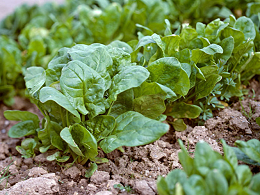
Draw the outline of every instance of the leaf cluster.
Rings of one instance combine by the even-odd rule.
[[[159,138],[168,131],[168,125],[160,122],[160,118],[161,112],[149,112],[149,109],[156,110],[157,105],[141,105],[147,99],[161,99],[167,95],[154,83],[144,83],[149,76],[149,71],[143,67],[131,62],[131,47],[123,42],[116,41],[107,46],[100,44],[85,45],[79,44],[71,48],[63,48],[59,50],[58,55],[51,60],[46,71],[41,67],[29,67],[25,75],[26,86],[29,92],[31,99],[38,107],[44,116],[41,125],[38,116],[26,111],[5,111],[4,116],[10,120],[21,121],[10,129],[8,133],[9,137],[18,138],[33,135],[33,138],[27,138],[23,140],[21,146],[17,146],[17,150],[26,158],[34,156],[36,150],[43,153],[50,149],[58,149],[59,151],[47,158],[50,160],[56,160],[60,162],[68,161],[70,154],[78,162],[84,164],[89,160],[97,163],[104,161],[97,157],[99,148],[108,153],[123,146],[136,146],[151,143]],[[156,86],[151,88],[147,88],[147,86]]]
[[[200,142],[196,144],[194,158],[190,157],[188,152],[181,141],[179,139],[179,143],[181,147],[181,151],[178,155],[184,170],[177,169],[170,172],[165,178],[160,176],[157,181],[157,187],[159,195],[182,195],[199,194],[204,195],[212,194],[216,195],[243,194],[257,195],[260,191],[260,173],[253,175],[249,167],[245,165],[238,165],[237,158],[233,149],[226,144],[224,140],[222,140],[224,156],[213,150],[211,148],[206,142]]]

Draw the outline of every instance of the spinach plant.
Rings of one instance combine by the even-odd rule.
[[[195,153],[195,157],[191,158],[188,153],[181,140],[178,140],[181,147],[181,151],[178,155],[184,170],[176,169],[170,172],[165,178],[160,176],[157,181],[158,194],[163,195],[185,195],[196,194],[207,195],[212,194],[216,195],[247,194],[257,195],[260,191],[260,173],[253,175],[249,167],[245,165],[238,165],[237,157],[231,147],[230,147],[222,140],[224,156],[213,150],[211,148],[206,142],[200,142],[196,144]]]
[[[145,99],[163,101],[167,94],[155,83],[144,83],[150,74],[148,70],[131,62],[131,47],[125,43],[116,41],[107,46],[100,44],[85,45],[79,44],[71,48],[63,48],[59,50],[58,55],[51,60],[46,71],[41,67],[30,67],[25,74],[26,86],[29,92],[32,102],[36,104],[44,116],[41,125],[38,116],[26,111],[5,111],[4,115],[7,119],[12,120],[21,121],[10,129],[8,133],[9,137],[18,138],[31,135],[34,138],[27,138],[23,140],[21,145],[15,148],[25,157],[30,157],[34,156],[37,150],[43,153],[49,150],[57,149],[58,151],[47,158],[50,160],[56,160],[60,162],[67,161],[71,155],[77,163],[85,164],[89,160],[97,163],[104,161],[97,157],[99,148],[108,153],[123,146],[135,146],[147,144],[154,141],[159,138],[168,131],[168,125],[160,122],[166,118],[161,114],[164,110],[157,111],[158,106],[154,103],[149,108]]]
[[[254,46],[254,41],[256,41],[256,33],[255,26],[251,19],[246,17],[241,17],[237,19],[232,15],[224,21],[217,19],[209,23],[208,25],[198,22],[195,29],[185,23],[180,30],[172,34],[170,28],[166,28],[164,37],[154,33],[148,36],[139,34],[139,41],[132,41],[131,44],[134,50],[131,54],[133,60],[146,67],[150,74],[147,82],[156,82],[163,86],[168,95],[166,99],[166,115],[171,116],[176,119],[187,118],[197,118],[202,113],[201,118],[205,120],[212,115],[212,110],[225,107],[219,100],[225,100],[229,101],[231,97],[239,97],[243,95],[242,90],[242,83],[252,78],[255,74],[259,74],[259,53]]]
[[[254,165],[260,166],[260,141],[256,139],[252,139],[248,141],[247,142],[239,140],[236,141],[235,144],[238,147],[233,147],[233,149],[235,153],[237,156],[238,160],[240,160],[246,163]]]

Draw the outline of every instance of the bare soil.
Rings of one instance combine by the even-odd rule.
[[[154,143],[148,145],[136,147],[124,147],[125,153],[118,150],[105,155],[101,150],[98,156],[107,158],[110,162],[99,165],[98,169],[91,178],[85,178],[85,172],[88,168],[88,164],[84,165],[73,164],[69,163],[59,164],[47,161],[46,156],[50,155],[53,151],[42,154],[37,154],[35,158],[24,159],[14,148],[21,143],[21,139],[12,139],[7,136],[8,129],[16,122],[8,121],[4,118],[3,113],[6,109],[27,110],[33,112],[41,116],[37,108],[27,100],[22,98],[16,97],[16,102],[14,106],[9,108],[2,104],[0,106],[0,177],[4,175],[8,177],[0,182],[0,195],[10,194],[14,195],[21,194],[39,195],[44,194],[81,195],[89,194],[90,195],[132,194],[151,195],[156,194],[156,180],[159,175],[167,175],[171,170],[182,167],[178,161],[178,153],[180,149],[176,139],[181,139],[186,145],[191,153],[194,151],[195,145],[198,141],[203,140],[207,142],[217,151],[222,152],[220,139],[225,139],[229,145],[234,146],[234,141],[239,140],[260,139],[260,128],[255,122],[255,118],[260,116],[260,87],[258,82],[252,81],[251,86],[256,92],[255,99],[247,98],[243,101],[234,103],[232,106],[216,112],[214,117],[206,121],[204,126],[189,127],[184,132],[177,132],[171,128],[168,133]],[[259,172],[259,167],[251,167],[254,173]],[[120,184],[125,187],[120,189],[114,187],[115,184]],[[6,174],[3,170],[8,167]]]

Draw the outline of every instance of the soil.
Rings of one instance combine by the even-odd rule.
[[[257,81],[253,80],[250,85],[250,89],[254,89],[256,97],[252,98],[252,94],[240,102],[239,101],[226,108],[214,113],[214,117],[206,121],[203,126],[188,127],[184,132],[177,132],[172,129],[160,139],[148,145],[136,147],[124,147],[125,153],[117,150],[105,155],[101,150],[98,156],[107,158],[110,162],[101,164],[91,178],[85,178],[85,172],[88,168],[88,164],[84,165],[72,164],[58,164],[55,162],[46,161],[46,157],[51,153],[38,154],[33,158],[24,159],[14,148],[21,143],[21,139],[13,139],[8,137],[7,133],[10,128],[15,122],[6,120],[3,115],[4,111],[10,109],[23,110],[27,110],[37,114],[41,117],[39,110],[27,100],[22,98],[16,97],[15,105],[9,108],[2,104],[0,106],[0,176],[9,176],[0,182],[0,195],[11,194],[9,195],[24,194],[36,195],[47,194],[78,195],[113,195],[119,194],[123,195],[130,194],[151,195],[156,194],[156,180],[159,175],[166,176],[171,170],[182,167],[178,161],[178,153],[180,149],[176,139],[181,139],[188,148],[188,152],[193,152],[198,141],[203,140],[209,143],[215,151],[223,152],[220,141],[223,138],[230,146],[234,146],[236,140],[260,139],[260,128],[255,122],[256,117],[260,117],[260,85]],[[253,173],[259,172],[259,168],[251,166]],[[121,188],[115,188],[117,184],[121,184]],[[8,171],[5,173],[6,167]]]

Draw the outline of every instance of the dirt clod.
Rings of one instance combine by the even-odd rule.
[[[110,176],[108,172],[102,171],[97,171],[91,176],[90,181],[96,184],[99,184],[107,182],[110,178]]]

